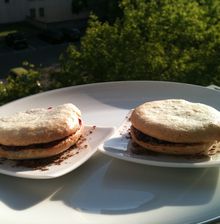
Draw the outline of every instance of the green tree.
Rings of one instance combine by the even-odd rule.
[[[49,89],[85,83],[110,81],[117,80],[162,80],[183,82],[204,85],[214,84],[220,85],[220,0],[194,0],[190,1],[186,0],[122,0],[120,6],[123,16],[118,18],[113,22],[104,22],[94,15],[91,16],[85,36],[82,39],[80,49],[71,44],[61,58],[61,70],[54,70],[49,81],[42,72],[26,62],[24,66],[27,72],[13,76],[9,76],[5,82],[0,82],[0,104],[25,96]]]
[[[82,40],[80,51],[73,46],[71,46],[67,49],[66,54],[61,57],[62,73],[62,79],[58,80],[59,86],[92,82],[135,79],[156,80],[165,80],[207,85],[211,83],[220,85],[220,1],[216,0],[204,1],[206,0],[195,0],[191,1],[185,0],[122,0],[120,6],[123,12],[123,17],[115,21],[112,25],[107,22],[100,22],[96,16],[91,16],[86,34]]]
[[[40,72],[35,69],[34,69],[33,65],[31,65],[28,63],[26,63],[25,68],[27,72],[15,75],[9,75],[5,81],[5,82],[0,81],[0,105],[1,105],[8,102],[22,97],[37,93],[44,90],[42,83],[41,76]]]

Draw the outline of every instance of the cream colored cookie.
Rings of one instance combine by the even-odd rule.
[[[189,143],[208,143],[212,142],[216,140],[219,141],[220,139],[220,112],[213,108],[207,105],[199,103],[192,103],[185,100],[179,99],[169,99],[167,100],[163,100],[147,102],[135,108],[131,116],[131,122],[134,127],[144,133],[151,136],[159,139],[168,141],[172,142]]]
[[[65,151],[71,147],[72,146],[76,144],[82,134],[83,130],[83,126],[81,125],[80,129],[79,129],[74,133],[63,139],[47,143],[35,145],[25,146],[18,146],[20,147],[12,146],[0,146],[0,158],[13,159],[13,160],[34,159],[45,158],[57,155]]]
[[[10,146],[23,146],[41,143],[45,143],[54,141],[60,139],[62,139],[76,132],[80,128],[81,124],[81,112],[77,107],[69,103],[46,109],[42,108],[32,109],[24,112],[14,113],[16,114],[6,117],[0,117],[0,144]]]

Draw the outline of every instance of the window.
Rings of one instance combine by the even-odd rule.
[[[30,17],[32,18],[36,18],[36,9],[35,8],[31,8],[30,11]]]
[[[40,17],[44,17],[45,15],[45,13],[44,8],[39,8],[39,15]]]

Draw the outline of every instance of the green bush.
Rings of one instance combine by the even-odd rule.
[[[41,76],[39,71],[35,70],[33,66],[28,64],[26,64],[26,69],[25,67],[26,72],[18,73],[17,74],[17,75],[14,73],[8,76],[6,80],[3,82],[2,80],[0,83],[0,105],[1,105],[8,102],[25,96],[37,93],[43,90],[41,82]]]
[[[162,80],[183,82],[203,85],[214,84],[220,85],[220,1],[216,0],[204,1],[206,0],[195,0],[191,1],[185,0],[122,0],[120,7],[123,9],[123,17],[119,19],[112,25],[98,21],[97,16],[91,16],[86,35],[82,38],[80,50],[71,45],[66,52],[61,58],[61,64],[62,74],[54,77],[58,87],[63,86],[93,82],[97,82],[117,80]]]

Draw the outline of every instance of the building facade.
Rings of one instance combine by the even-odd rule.
[[[0,0],[0,24],[14,23],[19,22],[25,21],[27,20],[34,23],[53,23],[73,20],[86,18],[88,16],[88,12],[82,12],[78,14],[74,14],[72,11],[72,0]]]

